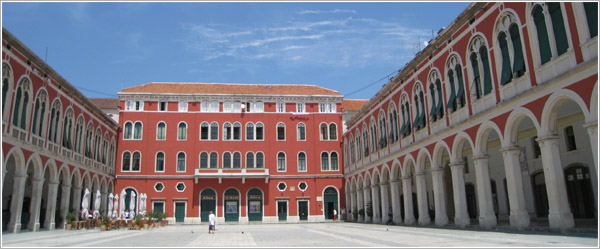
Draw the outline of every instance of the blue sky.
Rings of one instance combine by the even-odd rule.
[[[350,98],[370,99],[388,80],[386,76],[395,72],[413,58],[416,51],[415,45],[431,39],[442,27],[446,27],[468,6],[468,2],[257,2],[181,2],[177,3],[155,2],[90,2],[62,3],[2,2],[2,25],[87,97],[115,97],[121,89],[150,82],[187,82],[285,84],[313,84],[336,90]]]

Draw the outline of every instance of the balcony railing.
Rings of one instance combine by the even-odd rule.
[[[223,178],[234,179],[241,179],[244,184],[246,178],[264,178],[266,183],[268,183],[269,175],[269,169],[265,168],[254,168],[250,169],[242,168],[244,169],[238,168],[227,169],[217,168],[219,169],[212,168],[204,169],[196,168],[194,177],[197,184],[199,178],[212,178],[210,179],[218,178],[220,184]]]

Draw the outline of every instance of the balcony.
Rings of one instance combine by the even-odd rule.
[[[217,169],[211,168],[207,169],[203,168],[197,168],[194,175],[195,183],[198,183],[198,179],[213,179],[217,178],[221,184],[223,178],[232,179],[241,179],[244,184],[246,178],[264,178],[266,183],[268,183],[269,177],[269,169],[265,168],[239,169],[223,169],[221,168]]]

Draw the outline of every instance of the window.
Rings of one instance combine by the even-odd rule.
[[[369,155],[369,143],[368,134],[368,130],[366,125],[363,125],[363,144],[363,148],[364,152],[363,153],[365,157]]]
[[[219,127],[217,123],[216,122],[212,122],[214,123],[211,123],[210,138],[210,140],[218,140]]]
[[[142,138],[142,123],[140,122],[136,122],[134,126],[134,128],[133,139],[137,140],[141,140]]]
[[[286,163],[285,154],[283,152],[279,152],[277,156],[277,170],[280,171],[286,171]]]
[[[303,192],[306,191],[307,187],[308,187],[306,182],[302,181],[304,182],[300,182],[298,186],[299,190]]]
[[[233,112],[239,113],[240,111],[241,113],[241,101],[237,100],[235,102],[234,100],[233,107]]]
[[[323,123],[320,126],[321,136],[321,140],[328,140],[328,134],[329,136],[328,128],[327,124]]]
[[[132,128],[133,124],[130,122],[126,122],[125,124],[123,133],[124,135],[123,139],[126,140],[131,139],[132,137]],[[52,121],[53,115],[51,115],[51,123]]]
[[[82,116],[81,115],[78,119],[76,127],[75,138],[75,152],[81,154],[82,137],[84,137],[82,135],[84,127],[84,121]]]
[[[305,111],[305,106],[303,102],[300,102],[296,103],[296,112],[299,113],[304,113]]]
[[[287,186],[284,182],[280,182],[279,184],[278,182],[278,186],[277,184],[279,190],[282,191],[286,191],[284,190],[288,187]]]
[[[350,142],[350,162],[353,163],[356,161],[355,150],[355,144],[354,139],[351,135]]]
[[[134,101],[129,100],[125,102],[127,103],[126,104],[125,109],[127,111],[143,111],[143,101],[138,100]]]
[[[164,188],[164,184],[160,182],[159,182],[155,184],[154,188],[156,191],[157,192],[162,192],[162,191]]]
[[[218,154],[215,152],[211,152],[210,157],[210,168],[217,168],[218,162]]]
[[[236,140],[241,140],[241,124],[239,123],[234,123],[233,132],[233,139]]]
[[[222,168],[231,168],[231,153],[229,152],[225,152],[223,155],[223,160],[222,164],[223,162]]]
[[[297,132],[298,132],[297,136],[297,140],[300,141],[304,141],[306,140],[305,129],[305,125],[303,123],[299,123],[297,126]]]
[[[336,103],[332,102],[330,102],[329,105],[329,112],[331,113],[335,113],[337,111],[336,108]]]
[[[399,140],[398,131],[398,117],[396,109],[395,104],[391,103],[389,107],[388,113],[389,117],[388,122],[389,120],[390,133],[389,138],[391,145]]]
[[[338,157],[338,156],[337,152],[331,152],[331,170],[339,170]]]
[[[372,153],[377,152],[378,148],[377,137],[377,124],[374,118],[372,118],[370,123],[371,129],[370,129],[371,147]],[[354,154],[354,151],[353,152]]]
[[[298,171],[301,172],[305,172],[307,170],[306,165],[306,154],[304,152],[300,152],[298,155]]]
[[[179,112],[187,112],[188,110],[188,102],[186,101],[179,101]]]
[[[164,171],[164,153],[162,152],[158,152],[156,156],[156,160],[155,171],[160,172]]]
[[[209,127],[208,123],[204,122],[201,124],[200,131],[200,139],[203,140],[208,140],[209,138]]]
[[[207,101],[202,101],[201,104],[201,112],[209,112],[210,108],[209,102]]]
[[[456,111],[461,108],[465,106],[464,82],[462,75],[462,67],[460,61],[456,55],[451,55],[448,60],[446,67],[449,84],[449,91],[450,91],[447,104],[447,108],[452,112]]]
[[[256,168],[264,168],[264,154],[261,152],[257,152],[256,155]]]
[[[179,152],[177,156],[177,167],[176,171],[179,172],[185,171],[186,167],[185,166],[186,161],[186,157],[184,152]]]
[[[165,101],[159,101],[159,104],[158,111],[167,111],[167,102]]]
[[[178,140],[186,140],[187,138],[187,125],[183,122],[178,125]]]
[[[285,125],[282,123],[278,123],[277,126],[277,140],[280,141],[285,140]]]
[[[336,111],[336,104],[333,102],[320,102],[319,105],[319,112],[322,113],[335,113]]]
[[[201,152],[200,155],[200,168],[208,168],[208,153],[206,152]]]
[[[131,153],[126,151],[126,152],[123,153],[122,162],[122,171],[130,171],[131,169],[130,164],[131,166]]]
[[[492,82],[490,69],[488,57],[488,50],[485,44],[484,39],[480,36],[476,36],[471,42],[469,47],[470,55],[471,67],[471,71],[473,75],[473,81],[471,89],[475,90],[474,91],[474,96],[477,100],[488,94],[492,92]]]
[[[166,124],[163,122],[159,122],[157,128],[157,132],[156,139],[159,140],[165,140],[166,138]]]
[[[254,153],[252,152],[247,152],[246,157],[246,168],[254,168]]]
[[[330,123],[329,126],[329,139],[332,140],[337,140],[337,125],[334,123]]]
[[[541,150],[539,144],[537,140],[537,136],[533,136],[535,137],[532,137],[533,157],[534,158],[540,158],[541,154]]]
[[[58,129],[59,131],[60,112],[61,106],[59,101],[55,101],[52,108],[50,118],[48,133],[48,140],[54,143],[57,143]],[[24,123],[23,126],[19,126],[20,128],[25,129]],[[17,126],[17,123],[16,125],[13,118],[13,125]],[[19,99],[18,97],[17,100]]]
[[[430,111],[429,113],[431,122],[434,122],[443,118],[444,114],[443,103],[443,99],[441,81],[439,74],[437,70],[432,70],[430,74],[428,79],[429,83],[430,103]]]
[[[211,101],[210,106],[210,112],[219,112],[219,102],[217,101]]]
[[[584,3],[583,3],[585,11],[586,18],[588,26],[588,30],[591,38],[596,37],[598,32],[598,3],[592,2],[586,2]]]
[[[253,140],[255,139],[254,134],[254,124],[252,123],[247,123],[246,128],[246,140]]]
[[[319,111],[320,113],[324,113],[327,112],[328,108],[327,107],[327,103],[321,102],[319,104]]]
[[[182,192],[184,191],[186,187],[184,183],[183,182],[179,182],[178,184],[177,182],[176,188],[178,192]]]
[[[233,168],[241,168],[241,153],[237,152],[234,152],[233,155]]]
[[[224,124],[223,135],[223,140],[231,140],[232,138],[232,128],[230,123],[226,123]]]
[[[128,100],[125,103],[125,109],[126,111],[130,111],[134,110],[134,101]]]
[[[561,3],[557,2],[550,2],[552,3],[537,4],[531,9],[537,35],[538,48],[539,46],[540,61],[542,65],[549,61],[554,57],[559,56],[566,52],[569,47],[566,31],[561,8]],[[550,32],[548,26],[552,27],[552,32]],[[555,41],[552,43],[549,41],[551,40]]]
[[[355,147],[356,145],[356,151],[357,161],[361,160],[361,154],[360,152],[361,146],[360,133],[357,133],[355,137],[356,138],[356,142]]]
[[[132,171],[140,171],[141,153],[136,151],[136,152],[133,153],[132,164]]]
[[[232,112],[233,108],[232,102],[230,101],[225,101],[223,104],[223,112]]]
[[[70,150],[72,149],[72,141],[71,143],[72,135],[72,130],[73,114],[73,110],[69,108],[66,113],[64,119],[63,123],[62,142],[62,146]],[[106,145],[102,148],[106,149]],[[106,140],[105,143],[109,143]],[[103,153],[103,156],[105,156],[105,153]],[[104,162],[105,164],[105,159]]]
[[[321,157],[321,170],[324,171],[329,170],[329,156],[327,152],[322,152]]]
[[[577,149],[575,140],[574,129],[573,131],[573,126],[568,126],[564,129],[566,142],[566,147],[567,151],[572,151]]]
[[[511,14],[506,14],[500,18],[497,27],[499,33],[497,38],[498,40],[499,50],[502,61],[500,64],[501,68],[501,75],[500,84],[504,85],[512,81],[513,78],[517,78],[525,74],[525,67],[519,28],[520,25],[517,22],[515,17]]]
[[[263,132],[263,124],[261,123],[257,123],[256,126],[256,140],[262,140],[264,139]]]
[[[47,96],[46,92],[42,90],[38,93],[38,97],[36,99],[33,118],[32,131],[33,134],[39,136],[39,137],[43,137],[43,132],[44,123],[46,115],[45,116],[46,106],[46,102]],[[78,126],[80,129],[82,128]],[[8,85],[8,83],[5,84]]]
[[[282,113],[285,112],[285,103],[281,102],[277,102],[276,107],[276,109],[277,107],[276,112]]]

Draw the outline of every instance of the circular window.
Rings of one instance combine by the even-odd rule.
[[[157,183],[156,183],[154,187],[156,192],[163,192],[161,191],[165,188],[164,187],[163,183],[159,182]]]
[[[300,182],[298,186],[299,190],[300,190],[304,192],[307,188],[308,187],[306,182]]]
[[[280,182],[277,186],[280,191],[285,191],[287,187],[287,186],[284,182]]]
[[[178,192],[182,192],[184,191],[186,187],[184,183],[181,182],[177,184],[176,187],[176,188]]]

